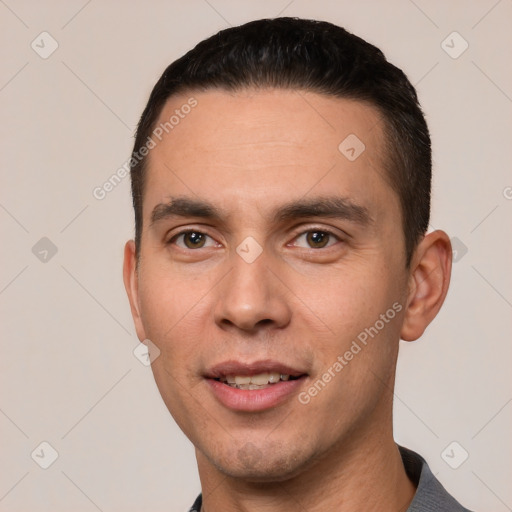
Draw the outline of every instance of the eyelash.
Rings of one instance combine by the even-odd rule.
[[[315,227],[312,227],[304,231],[299,232],[294,236],[293,240],[296,240],[303,235],[313,232],[319,232],[327,235],[334,238],[339,242],[343,241],[339,236],[332,231],[328,229]],[[189,233],[196,233],[204,235],[214,240],[213,237],[202,231],[194,229],[187,229],[174,234],[166,243],[166,245],[174,245],[174,242],[181,236],[185,235]],[[314,248],[310,247],[309,249],[314,251],[318,251],[322,249],[327,249],[332,246],[330,244],[329,246],[320,248]],[[192,251],[196,251],[199,249],[189,249],[191,248],[184,249],[180,247],[180,249]],[[203,247],[198,248],[202,249]]]

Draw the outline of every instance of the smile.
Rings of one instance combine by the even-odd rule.
[[[218,379],[219,381],[224,383],[231,387],[239,389],[250,390],[264,389],[281,381],[285,381],[297,379],[299,377],[294,377],[288,374],[282,374],[273,372],[271,373],[262,373],[250,376],[244,375],[229,375]]]
[[[278,362],[267,360],[250,363],[243,363],[231,360],[215,366],[205,374],[206,380],[213,395],[223,406],[234,411],[256,412],[274,408],[288,400],[292,396],[298,393],[308,376],[306,372]]]

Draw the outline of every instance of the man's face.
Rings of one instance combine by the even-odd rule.
[[[161,351],[152,366],[156,382],[169,411],[198,450],[198,459],[229,475],[258,480],[286,479],[310,466],[312,462],[354,447],[368,432],[375,439],[390,425],[392,385],[408,280],[399,200],[385,179],[383,125],[375,109],[363,103],[297,91],[271,90],[238,92],[210,91],[193,94],[198,104],[150,152],[143,204],[143,229],[135,296],[137,333],[141,340],[148,338]],[[165,123],[187,100],[188,96],[171,97],[158,120]],[[256,383],[278,380],[254,389],[239,389],[225,380],[246,383],[250,375]],[[365,150],[354,160],[361,148],[353,137],[338,150],[339,144],[352,134],[365,144]]]

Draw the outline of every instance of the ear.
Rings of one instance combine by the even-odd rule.
[[[401,338],[406,341],[414,341],[420,337],[439,311],[445,299],[449,286],[452,262],[452,251],[450,239],[445,232],[438,230],[426,235],[418,245],[412,259],[409,281],[409,290],[406,309],[401,334]]]
[[[140,310],[138,290],[138,275],[135,242],[132,239],[125,244],[124,255],[123,278],[130,305],[132,315],[138,337],[141,342],[146,339],[145,332],[140,314]]]

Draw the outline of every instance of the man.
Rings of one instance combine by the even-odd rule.
[[[420,456],[395,444],[392,429],[392,399],[399,340],[416,341],[439,311],[449,287],[452,247],[444,231],[427,232],[430,204],[431,154],[429,133],[413,87],[399,69],[388,63],[380,50],[340,28],[325,22],[286,18],[253,22],[221,32],[204,41],[168,67],[153,90],[137,130],[131,174],[137,234],[125,247],[124,279],[139,339],[148,345],[156,383],[171,414],[195,447],[202,490],[191,511],[345,511],[466,511],[443,489]]]

